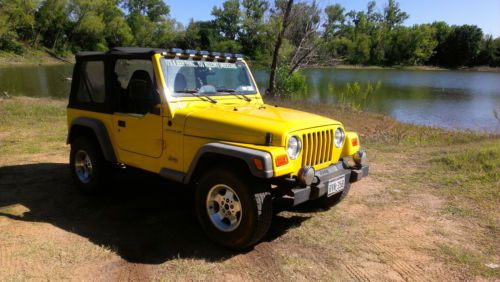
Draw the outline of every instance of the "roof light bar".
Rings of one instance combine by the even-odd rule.
[[[176,56],[180,56],[184,51],[183,49],[177,48],[173,48],[169,50],[171,51],[170,52],[175,54]]]
[[[225,52],[226,53],[216,52],[210,52],[206,50],[201,50],[197,51],[197,50],[190,49],[170,48],[167,53],[161,53],[165,55],[169,54],[177,56],[187,56],[191,57],[200,56],[204,58],[213,57],[213,59],[224,59],[229,60],[233,59],[240,60],[244,59],[242,54],[237,54]]]
[[[185,49],[187,50],[184,50],[184,53],[189,55],[190,57],[194,57],[196,53],[196,50],[189,49]]]
[[[208,56],[210,53],[209,52],[205,50],[202,50],[197,52],[199,54],[197,55],[206,56],[204,55]]]

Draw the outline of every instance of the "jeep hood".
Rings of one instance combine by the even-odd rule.
[[[184,131],[186,135],[201,137],[220,140],[253,144],[260,145],[264,145],[266,133],[270,133],[274,136],[272,145],[276,146],[280,146],[284,145],[283,139],[290,133],[299,130],[330,125],[336,125],[340,122],[310,113],[279,107],[268,105],[250,105],[244,106],[212,105],[209,107],[189,112],[186,116]]]

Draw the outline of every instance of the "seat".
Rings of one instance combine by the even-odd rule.
[[[151,110],[153,106],[159,103],[159,99],[158,95],[154,89],[152,80],[148,72],[144,70],[136,70],[132,75],[131,79],[130,79],[127,91],[130,99],[130,108],[131,112],[144,115]]]

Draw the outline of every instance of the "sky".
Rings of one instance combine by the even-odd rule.
[[[430,23],[434,21],[444,21],[451,25],[473,24],[479,26],[485,34],[491,34],[495,37],[500,37],[500,0],[399,0],[401,9],[411,16],[404,24],[409,25],[425,23]],[[221,6],[223,0],[199,0],[195,1],[183,0],[163,0],[170,6],[171,16],[180,22],[186,25],[191,18],[198,20],[207,20],[212,19],[211,12],[213,6]],[[339,3],[348,10],[364,10],[369,0],[317,0],[320,6],[324,7],[330,4]],[[387,0],[377,0],[377,8],[382,11]]]

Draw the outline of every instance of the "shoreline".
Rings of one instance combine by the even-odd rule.
[[[306,66],[302,69],[321,69],[330,68],[344,70],[398,70],[421,71],[456,71],[479,72],[487,72],[500,73],[500,67],[479,66],[469,67],[462,67],[453,69],[444,67],[427,65],[409,66],[388,66],[366,65],[339,64],[337,65],[318,65]],[[74,55],[67,57],[57,58],[45,52],[33,54],[28,54],[28,56],[24,56],[3,52],[0,51],[0,67],[12,65],[20,66],[25,65],[52,65],[74,63]],[[251,67],[251,61],[249,61]],[[260,69],[261,67],[255,67]]]
[[[500,67],[479,66],[471,67],[463,67],[454,69],[436,66],[425,65],[415,66],[370,66],[360,65],[338,64],[340,65],[328,66],[322,66],[306,67],[309,68],[325,68],[344,69],[351,70],[355,69],[360,70],[398,70],[421,71],[457,71],[480,72],[489,72],[500,73]]]
[[[42,51],[34,53],[29,53],[25,56],[9,53],[4,52],[0,51],[0,67],[16,65],[14,66],[20,66],[27,65],[25,66],[36,65],[47,65],[68,64],[68,62],[63,61],[65,60],[69,61],[74,64],[74,56],[67,57],[63,57],[62,59],[52,56],[48,53]]]

